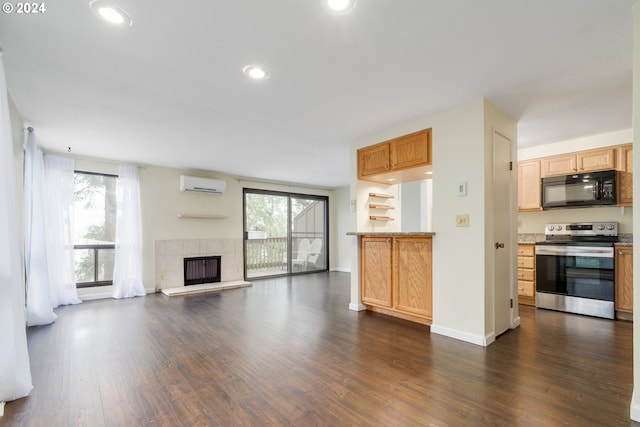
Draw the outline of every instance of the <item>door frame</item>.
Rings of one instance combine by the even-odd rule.
[[[251,277],[250,280],[315,273],[329,271],[330,266],[329,237],[329,197],[319,195],[259,189],[244,187],[242,195],[242,208],[243,216],[242,229],[243,251],[243,274],[245,280],[249,280],[247,277],[247,262],[246,258],[248,230],[246,230],[246,193],[269,195],[288,197],[287,208],[287,246],[286,250],[287,256],[287,265],[286,272],[272,275]],[[326,268],[309,271],[303,271],[293,272],[291,264],[292,250],[292,242],[293,238],[291,229],[292,201],[293,198],[302,198],[319,200],[325,202],[325,208],[324,212],[325,246]]]

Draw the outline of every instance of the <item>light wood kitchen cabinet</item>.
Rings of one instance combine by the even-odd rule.
[[[424,324],[430,324],[432,319],[432,237],[376,237],[362,236],[361,241],[361,288],[362,302],[370,310]]]
[[[626,144],[618,147],[618,179],[617,183],[618,191],[618,205],[623,206],[631,206],[633,203],[633,149],[632,144]]]
[[[392,270],[391,266],[392,262],[392,241],[391,237],[363,237],[361,241],[361,295],[363,303],[383,307],[391,307],[392,279]]]
[[[633,247],[629,246],[617,246],[615,249],[615,308],[618,318],[625,318],[624,314],[633,313]]]
[[[363,179],[363,177],[379,174],[384,172],[388,172],[390,163],[390,143],[384,143],[368,147],[358,150],[358,163],[359,179]]]
[[[615,146],[597,149],[543,158],[541,160],[541,177],[566,175],[576,173],[583,173],[604,170],[615,169],[616,165],[616,151]]]
[[[393,267],[394,271],[393,292],[394,299],[393,304],[395,309],[402,312],[422,317],[426,319],[431,319],[432,315],[431,309],[432,305],[432,238],[420,238],[404,237],[394,239],[393,248]]]
[[[518,244],[518,289],[519,303],[526,305],[535,305],[535,244]]]
[[[378,144],[358,149],[358,179],[387,184],[415,181],[426,179],[425,172],[430,171],[432,162],[431,155],[431,128],[406,135]]]
[[[540,159],[524,161],[518,162],[518,211],[524,211],[541,210],[541,180]]]

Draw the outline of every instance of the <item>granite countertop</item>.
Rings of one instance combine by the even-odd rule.
[[[399,236],[410,237],[414,236],[415,237],[434,236],[435,232],[388,232],[382,231],[372,232],[368,232],[362,231],[364,232],[347,232],[346,235],[363,236]]]

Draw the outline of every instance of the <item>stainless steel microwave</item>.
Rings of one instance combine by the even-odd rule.
[[[617,201],[616,192],[616,183],[617,171],[613,170],[595,172],[553,177],[547,177],[542,179],[542,209],[577,207],[599,206],[608,205],[616,205]]]

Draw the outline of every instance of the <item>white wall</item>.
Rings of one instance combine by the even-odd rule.
[[[632,141],[632,129],[624,129],[617,131],[594,135],[586,137],[556,142],[518,150],[518,161],[526,160],[586,150],[616,145],[626,144]]]
[[[591,208],[557,209],[534,212],[519,212],[518,217],[518,233],[544,233],[544,227],[546,223],[561,222],[608,221],[618,221],[620,233],[633,233],[633,209],[629,207],[622,208],[618,207],[589,207]],[[525,149],[518,150],[518,160],[526,160],[579,151],[616,145],[627,144],[633,140],[631,128],[582,138],[569,140]]]
[[[421,227],[422,225],[421,216],[423,213],[422,204],[423,200],[426,196],[423,192],[423,185],[421,181],[414,182],[409,182],[400,185],[400,206],[401,228],[403,232],[418,231],[422,231]]]
[[[336,244],[332,244],[333,249],[331,252],[331,270],[346,272],[351,272],[351,240],[354,238],[345,234],[356,229],[355,220],[351,213],[350,200],[350,190],[349,186],[345,186],[334,189],[334,196],[331,205],[333,221],[336,224],[330,226],[335,229],[334,238]]]

